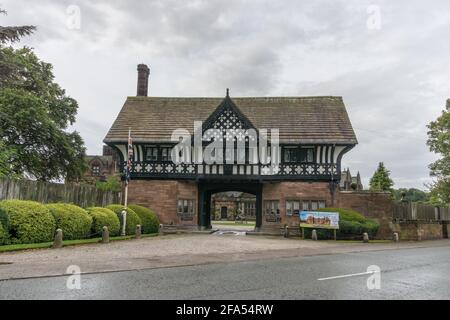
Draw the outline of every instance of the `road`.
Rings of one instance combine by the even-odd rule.
[[[80,283],[81,289],[68,290],[66,285],[68,276],[60,276],[28,279],[6,280],[0,281],[0,299],[390,299],[450,299],[450,247],[417,248],[332,254],[283,258],[273,258],[256,261],[246,261],[189,266],[87,274],[81,275]],[[381,268],[380,289],[368,290],[367,279],[378,274],[349,275],[364,273],[370,265],[377,265]],[[320,279],[346,275],[342,278]]]

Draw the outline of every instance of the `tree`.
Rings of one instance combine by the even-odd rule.
[[[441,157],[429,166],[430,170],[430,175],[436,179],[430,186],[431,201],[434,205],[447,206],[450,204],[450,99],[448,99],[446,103],[446,107],[438,118],[427,126],[429,130],[427,144],[432,152],[437,154]]]
[[[375,191],[387,191],[392,192],[392,188],[394,184],[391,178],[390,177],[390,171],[386,169],[383,162],[380,162],[377,169],[374,174],[370,180],[370,190]]]
[[[101,190],[107,191],[120,192],[122,189],[122,185],[119,178],[116,176],[109,176],[106,181],[99,181],[96,183],[96,187]]]
[[[429,195],[427,192],[414,188],[407,189],[405,188],[399,188],[401,189],[393,190],[394,199],[397,200],[401,200],[403,197],[403,200],[413,202],[419,202],[424,203],[428,201],[429,199]],[[402,197],[403,193],[406,196]]]
[[[35,31],[36,27],[34,26],[12,26],[6,27],[0,26],[0,44],[4,44],[8,42],[17,42],[21,37],[32,34]],[[4,14],[6,15],[8,13],[0,8],[0,14]]]
[[[76,131],[69,132],[68,127],[74,123],[78,106],[76,101],[66,95],[65,91],[55,82],[51,64],[40,61],[30,48],[15,49],[0,45],[0,143],[2,147],[0,153],[0,164],[3,176],[27,176],[45,181],[66,179],[74,180],[81,176],[85,169],[84,157],[85,149],[83,140]]]

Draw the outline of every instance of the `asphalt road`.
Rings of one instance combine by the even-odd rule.
[[[256,261],[225,263],[194,266],[127,271],[81,275],[80,283],[81,289],[67,289],[67,276],[0,281],[0,299],[450,299],[450,247],[435,247],[340,254],[309,256]],[[380,267],[380,289],[368,289],[367,282],[370,276],[373,281],[378,274],[363,274],[371,264]],[[337,276],[347,276],[328,279]]]

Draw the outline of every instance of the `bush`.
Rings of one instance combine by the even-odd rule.
[[[55,204],[47,204],[46,206],[52,214],[55,219],[57,229],[62,229],[63,235],[64,240],[72,240],[88,238],[90,236],[90,232],[92,223],[92,219],[87,212],[87,211],[75,205],[62,203],[57,203]]]
[[[9,217],[5,209],[0,208],[0,224],[2,224],[4,229],[5,230],[9,230],[10,224],[10,222]]]
[[[0,222],[0,245],[4,245],[9,243],[9,235],[8,233],[2,225]]]
[[[364,232],[368,232],[370,239],[374,237],[378,231],[379,227],[379,223],[374,220],[368,219],[358,212],[351,210],[344,209],[340,208],[323,208],[316,211],[325,212],[338,212],[340,221],[339,222],[339,229],[336,234],[338,239],[362,239],[362,235]],[[317,229],[318,239],[334,239],[334,230]],[[305,229],[305,238],[311,238],[312,229]]]
[[[4,210],[8,216],[9,220],[9,226],[7,231],[9,231],[10,239],[12,243],[33,243],[48,242],[53,240],[55,229],[55,219],[47,208],[43,205],[37,202],[31,201],[11,200],[0,201],[0,208]]]
[[[87,209],[93,220],[91,228],[92,233],[102,234],[103,226],[107,226],[111,236],[116,236],[120,234],[120,223],[119,219],[116,214],[116,213],[109,209],[105,208],[96,207],[92,207]]]
[[[145,207],[137,205],[130,205],[129,208],[131,208],[138,215],[141,220],[142,224],[142,233],[149,234],[154,233],[158,233],[159,229],[159,225],[160,223],[158,218],[155,213],[151,210]]]
[[[128,208],[128,210],[126,220],[126,234],[129,235],[135,235],[136,225],[141,224],[141,220],[139,217],[132,209]],[[122,211],[124,210],[124,206],[120,205],[110,205],[105,208],[112,210],[113,211],[114,211],[119,219],[120,223],[120,228],[121,230],[123,225],[122,216]]]

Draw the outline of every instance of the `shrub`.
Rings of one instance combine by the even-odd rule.
[[[4,245],[9,243],[9,235],[8,233],[2,225],[0,222],[0,245]]]
[[[87,211],[75,205],[71,204],[59,203],[53,204],[47,204],[46,206],[52,214],[55,219],[57,229],[62,229],[63,233],[63,238],[66,240],[72,240],[88,238],[90,234],[92,219],[87,212]]]
[[[128,210],[126,220],[126,234],[129,235],[135,235],[136,225],[141,224],[141,220],[139,217],[132,209],[128,208]],[[122,229],[123,224],[122,217],[122,211],[124,210],[124,206],[120,205],[110,205],[105,208],[112,210],[113,211],[114,211],[119,219],[120,223],[120,228]]]
[[[0,224],[2,224],[4,229],[5,230],[9,230],[10,224],[9,216],[8,215],[5,209],[0,208]]]
[[[119,219],[116,214],[116,213],[109,209],[105,208],[96,207],[92,207],[87,209],[93,220],[91,228],[92,233],[101,234],[104,226],[108,227],[111,236],[116,236],[120,234],[120,223]]]
[[[141,220],[142,224],[142,232],[146,234],[157,233],[159,230],[159,225],[160,223],[158,218],[154,212],[152,210],[142,206],[136,205],[130,205],[129,208],[131,208],[138,215]]]
[[[9,229],[8,227],[11,243],[33,243],[48,242],[53,240],[55,228],[55,219],[46,207],[38,202],[17,200],[6,200],[0,202],[0,208],[4,210],[8,216],[9,220]]]
[[[358,212],[351,210],[344,209],[340,208],[323,208],[316,211],[325,212],[338,212],[340,221],[339,222],[339,229],[336,234],[338,239],[361,239],[364,232],[368,233],[370,238],[373,238],[376,234],[379,228],[379,223],[374,220],[368,219]],[[318,239],[334,239],[334,230],[317,229]],[[312,229],[305,229],[305,237],[311,237]]]

